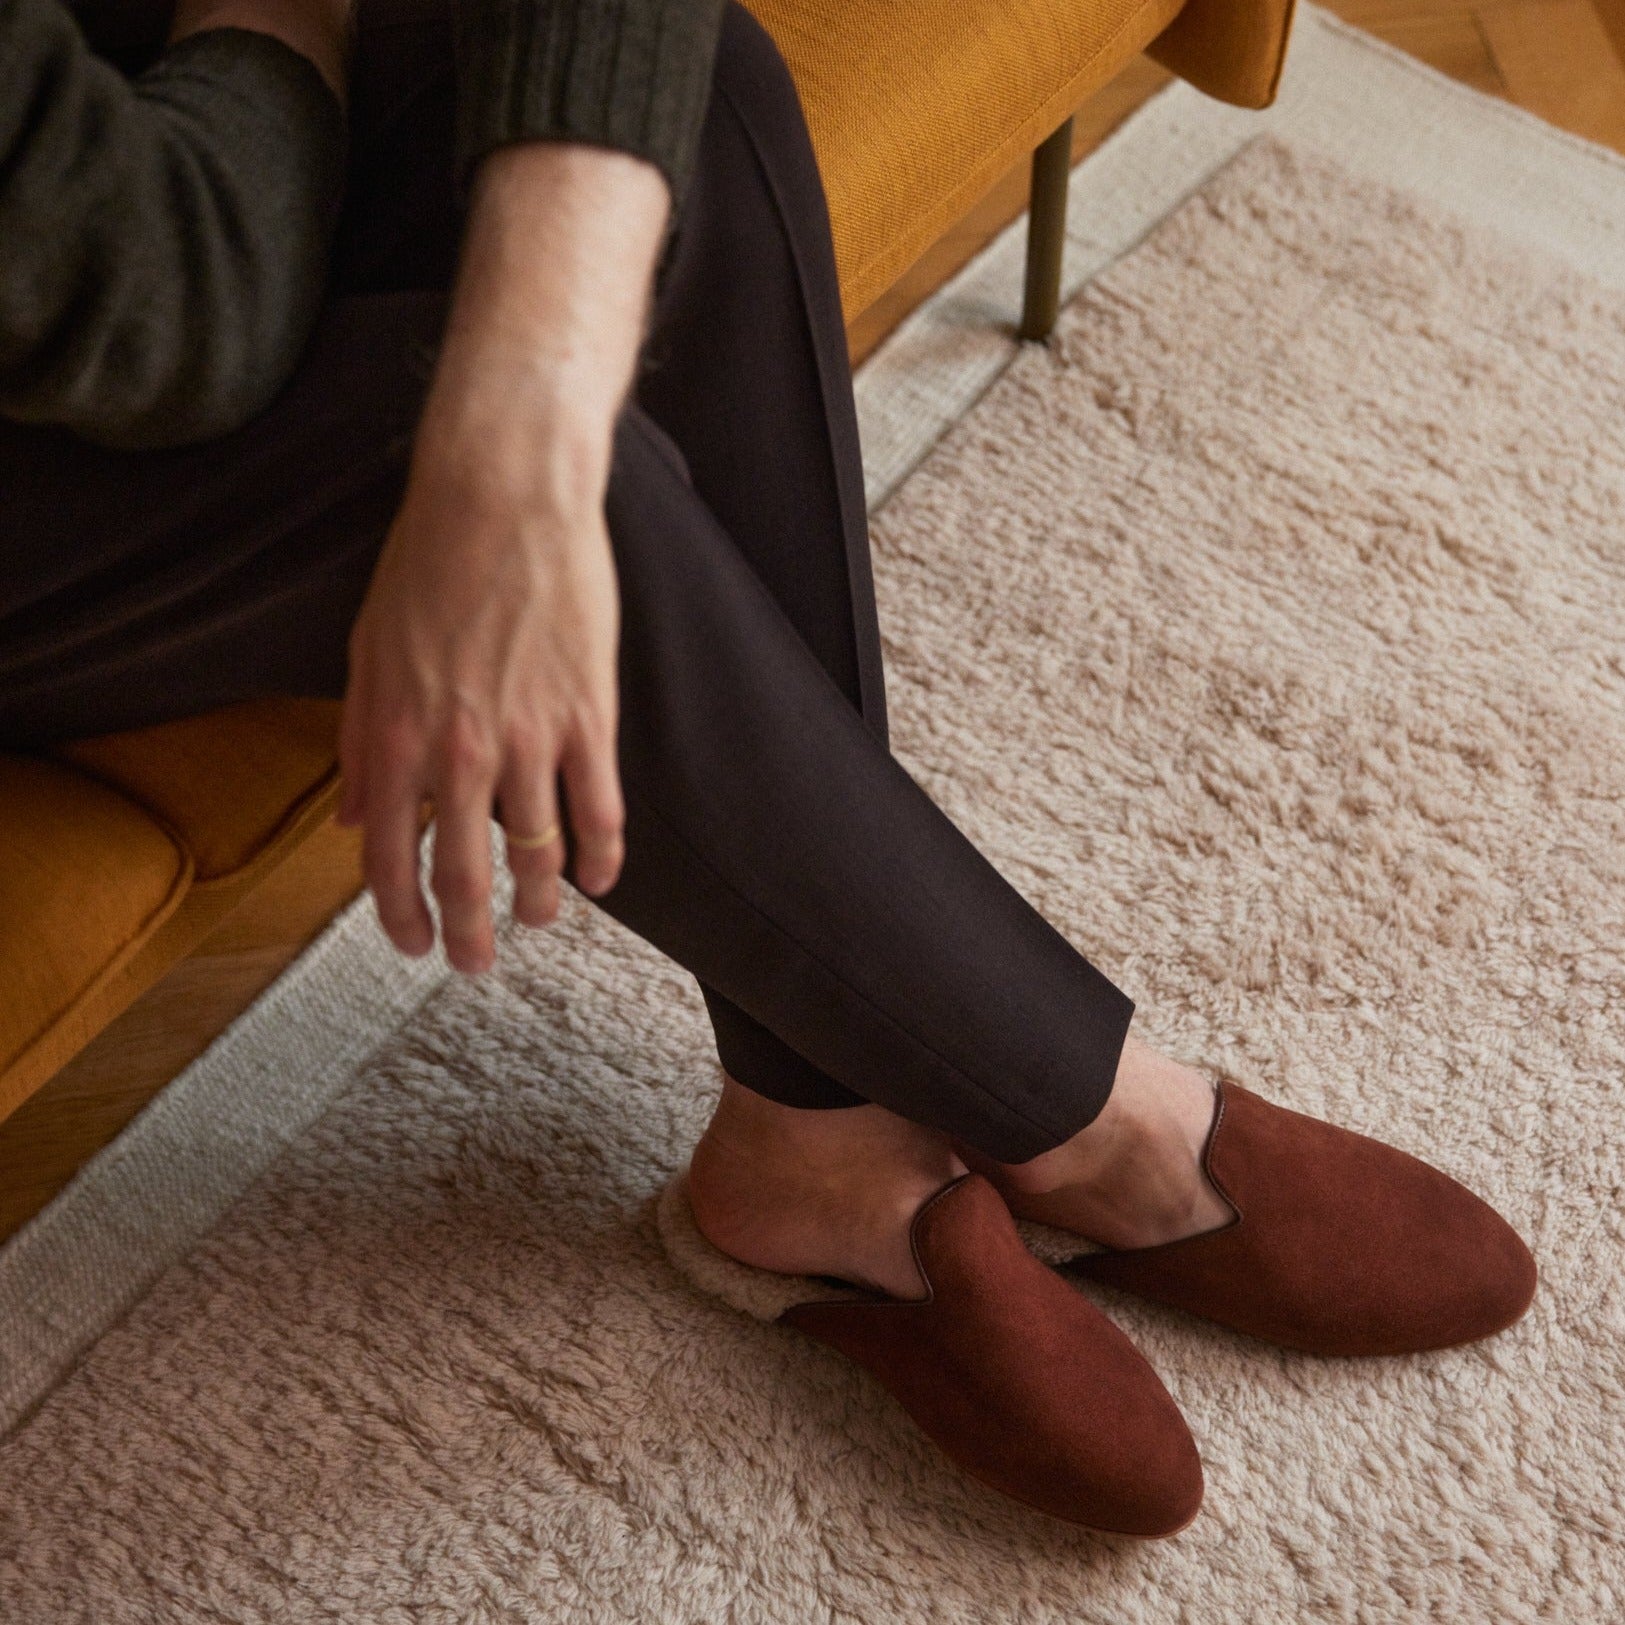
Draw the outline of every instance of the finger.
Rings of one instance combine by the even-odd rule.
[[[447,956],[456,970],[472,975],[488,970],[494,962],[494,934],[490,910],[492,874],[490,822],[493,803],[495,762],[482,744],[475,743],[467,729],[458,726],[446,743],[433,784],[436,822],[431,883],[441,911],[441,925]]]
[[[554,827],[559,818],[555,771],[556,747],[512,743],[498,788],[501,822],[508,837],[536,836]],[[506,846],[506,860],[515,882],[513,910],[515,918],[527,926],[542,927],[555,920],[560,907],[559,877],[564,859],[564,842],[557,835],[543,847],[516,844],[510,839]]]
[[[423,799],[423,753],[416,733],[403,723],[382,731],[375,729],[366,753],[363,866],[364,876],[373,893],[381,924],[393,943],[403,952],[418,957],[433,947],[434,927],[419,879],[420,811]]]
[[[567,743],[560,762],[570,826],[575,838],[572,881],[586,895],[596,897],[608,891],[618,879],[624,856],[624,804],[616,756],[614,726],[584,727]]]

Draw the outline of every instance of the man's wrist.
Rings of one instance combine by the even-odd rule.
[[[456,372],[439,374],[419,424],[412,464],[413,479],[458,492],[470,503],[528,509],[555,516],[577,517],[601,508],[610,470],[615,411],[590,403],[590,394],[569,395],[558,378],[515,377],[506,368],[475,369],[466,381]]]
[[[625,398],[633,369],[619,354],[606,354],[579,334],[537,329],[523,322],[505,323],[496,311],[478,323],[448,333],[441,347],[425,416],[436,412],[449,423],[462,420],[484,432],[494,432],[503,418],[513,420],[515,434],[530,434],[537,423],[557,424],[581,439],[607,435]]]

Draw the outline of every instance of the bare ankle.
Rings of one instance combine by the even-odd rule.
[[[900,1296],[915,1296],[921,1286],[908,1244],[908,1226],[919,1206],[940,1187],[966,1170],[945,1137],[873,1105],[810,1110],[786,1107],[754,1095],[725,1074],[723,1095],[714,1118],[694,1150],[689,1177],[690,1200],[698,1227],[712,1244],[750,1264],[791,1273],[827,1273],[864,1281]]]
[[[1111,1096],[1093,1122],[1063,1143],[1022,1164],[994,1164],[961,1147],[967,1161],[990,1178],[1018,1216],[1063,1225],[1109,1246],[1148,1245],[1219,1225],[1233,1213],[1202,1170],[1202,1156],[1212,1115],[1212,1088],[1200,1074],[1132,1040],[1124,1048]]]
[[[944,1180],[964,1170],[946,1137],[873,1104],[827,1108],[799,1108],[782,1105],[748,1089],[725,1073],[721,1098],[700,1143],[714,1152],[757,1162],[765,1169],[783,1173],[796,1168],[812,1175],[859,1166],[913,1168],[928,1174],[942,1168]]]

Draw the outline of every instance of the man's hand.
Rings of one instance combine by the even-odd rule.
[[[655,166],[625,152],[574,143],[526,142],[497,150],[478,171],[451,317],[416,439],[406,493],[353,630],[340,749],[345,790],[339,821],[364,824],[364,866],[386,933],[407,954],[429,950],[434,928],[418,882],[417,841],[422,800],[435,803],[434,886],[451,964],[471,974],[492,964],[490,815],[495,801],[509,833],[534,837],[566,818],[576,843],[575,883],[591,896],[609,890],[621,870],[624,809],[616,760],[619,600],[603,509],[614,427],[641,345],[651,277],[671,198]],[[538,926],[557,916],[564,846],[560,839],[539,848],[509,847],[517,919]]]

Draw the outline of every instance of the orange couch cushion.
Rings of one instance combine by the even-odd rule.
[[[189,884],[192,864],[186,852],[149,815],[113,789],[89,780],[63,765],[33,757],[0,755],[0,1028],[0,1078],[27,1051],[49,1038],[52,1028],[124,964],[177,907]]]
[[[247,703],[153,727],[75,742],[58,748],[53,755],[120,790],[164,820],[191,853],[199,883],[222,879],[249,865],[334,779],[339,703],[312,699],[275,699]]]

